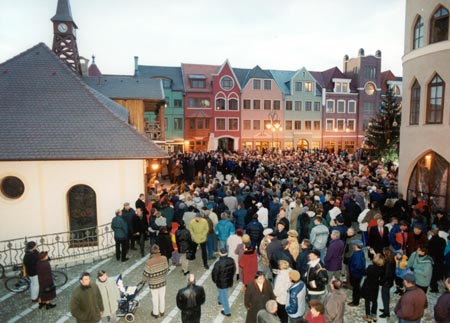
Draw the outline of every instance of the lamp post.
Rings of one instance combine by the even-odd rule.
[[[339,129],[338,128],[334,128],[333,131],[337,133],[338,132],[340,132],[340,143],[341,151],[345,150],[344,149],[343,144],[343,133],[346,132],[346,133],[350,132],[350,130],[347,126],[347,128],[344,129],[346,130],[339,131]]]
[[[268,115],[270,123],[268,124],[267,124],[266,128],[272,133],[271,146],[272,151],[274,147],[274,143],[273,136],[276,131],[277,133],[277,142],[278,140],[278,132],[281,132],[283,129],[281,125],[280,121],[276,112],[275,111],[271,111]]]

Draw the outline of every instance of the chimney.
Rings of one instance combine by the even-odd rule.
[[[375,54],[375,55],[377,58],[381,58],[382,54],[381,55],[381,50],[377,50]]]
[[[365,56],[364,49],[362,48],[360,48],[358,52],[358,56],[361,57]]]
[[[87,59],[83,57],[80,56],[80,60],[81,76],[86,77],[84,76],[88,76],[88,73],[89,59]]]
[[[345,56],[344,54],[343,61],[344,73],[348,72],[347,71],[347,65],[349,58],[350,57],[346,54]]]
[[[134,75],[135,77],[139,76],[138,61],[139,57],[138,56],[134,56]]]

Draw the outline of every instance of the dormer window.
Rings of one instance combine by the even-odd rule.
[[[171,80],[169,79],[162,79],[164,89],[165,88],[171,88]]]
[[[349,80],[343,79],[333,79],[334,85],[334,92],[337,93],[349,93]]]
[[[192,88],[205,88],[206,82],[206,76],[201,74],[189,74],[189,79],[191,87]]]

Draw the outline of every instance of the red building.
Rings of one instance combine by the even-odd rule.
[[[212,89],[214,97],[214,112],[213,131],[211,132],[209,142],[213,149],[221,149],[225,151],[230,150],[238,150],[240,146],[240,109],[240,98],[241,88],[237,78],[232,69],[227,59],[212,77]]]
[[[214,148],[209,143],[210,135],[214,130],[213,118],[214,114],[214,108],[215,104],[212,86],[212,76],[219,70],[220,66],[192,64],[182,64],[181,66],[185,90],[185,125],[184,129],[185,147],[185,151],[200,151]]]

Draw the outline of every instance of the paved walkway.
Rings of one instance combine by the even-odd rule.
[[[99,269],[105,269],[111,277],[121,274],[126,285],[135,285],[141,280],[144,263],[147,258],[141,258],[138,251],[130,251],[130,260],[124,263],[116,261],[114,257],[88,264],[79,265],[65,269],[69,279],[66,285],[58,289],[55,301],[57,307],[51,310],[39,309],[37,305],[31,303],[28,292],[21,294],[12,294],[5,289],[2,283],[0,287],[0,322],[31,322],[35,323],[46,322],[75,322],[69,312],[70,299],[72,291],[77,284],[80,273],[84,271],[91,272],[94,277]],[[242,284],[235,284],[230,292],[230,301],[232,313],[232,317],[225,317],[220,314],[221,307],[217,306],[217,290],[211,279],[211,273],[213,261],[210,261],[210,270],[205,270],[202,265],[200,252],[198,252],[197,259],[190,264],[190,272],[196,275],[198,284],[205,286],[206,296],[206,302],[202,309],[202,322],[214,323],[227,322],[245,322],[246,311],[243,304],[244,297],[241,292]],[[150,316],[151,310],[151,294],[147,286],[139,293],[140,306],[135,313],[136,317],[135,322],[181,322],[181,315],[176,306],[175,297],[178,289],[186,285],[186,278],[182,273],[181,267],[171,266],[168,278],[168,283],[166,291],[166,313],[163,318],[155,319]],[[346,307],[346,322],[363,322],[364,310],[364,301],[362,300],[359,307],[355,308]],[[428,294],[429,307],[422,322],[433,322],[430,310],[434,307],[438,294]],[[398,295],[392,294],[391,307],[391,312],[398,299]],[[391,314],[391,318],[387,321],[379,318],[378,322],[397,322],[395,315]],[[381,297],[379,299],[378,308],[382,307]],[[124,318],[119,322],[125,322]]]

